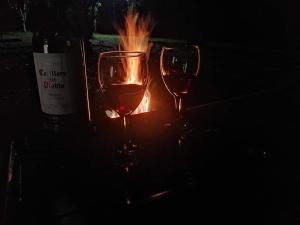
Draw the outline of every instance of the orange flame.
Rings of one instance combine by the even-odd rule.
[[[118,32],[120,36],[120,50],[138,52],[142,52],[146,53],[147,59],[148,61],[150,52],[152,45],[149,41],[150,35],[153,28],[153,21],[150,16],[142,17],[136,12],[130,7],[125,18],[124,29],[116,26]],[[138,80],[137,71],[138,73],[138,62],[135,58],[131,58],[123,64],[126,71],[127,77],[125,83],[132,84],[141,84],[141,81]],[[140,104],[137,108],[132,114],[137,114],[150,111],[150,102],[151,96],[148,87],[145,92],[144,96]],[[107,115],[111,118],[119,117],[116,112],[107,111]]]

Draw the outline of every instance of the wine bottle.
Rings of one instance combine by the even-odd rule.
[[[33,35],[32,41],[34,62],[41,109],[43,113],[43,124],[45,129],[57,132],[71,131],[76,127],[88,124],[90,120],[88,91],[87,80],[85,54],[84,42],[79,32],[73,32],[66,19],[66,7],[58,1],[50,0],[45,0],[39,10],[40,14],[37,28]]]

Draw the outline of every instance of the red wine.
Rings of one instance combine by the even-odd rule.
[[[133,84],[114,84],[112,85],[106,89],[106,99],[110,108],[115,111],[121,116],[123,116],[131,113],[137,108],[141,101],[143,97],[145,89],[143,85]]]
[[[187,94],[188,94],[190,88],[191,78],[192,77],[185,75],[186,76],[182,76],[173,74],[172,75],[168,75],[164,76],[163,77],[164,82],[167,87],[170,93],[178,97],[181,97]]]

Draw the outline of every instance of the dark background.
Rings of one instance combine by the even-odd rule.
[[[209,1],[177,0],[169,1],[165,0],[157,1],[144,0],[142,4],[141,11],[153,15],[157,23],[153,35],[154,36],[190,39],[196,40],[204,38],[206,40],[225,41],[237,43],[245,43],[252,42],[256,44],[278,45],[282,45],[282,42],[285,37],[288,20],[288,7],[292,11],[297,12],[297,3],[280,0],[263,0],[243,1],[233,0],[227,1],[213,0]],[[112,25],[113,11],[113,1],[104,0],[100,15],[98,18],[98,23],[97,32],[102,33],[111,33],[115,31]],[[18,20],[13,10],[7,10],[8,6],[7,1],[1,0],[0,6],[1,23],[1,30],[17,30],[18,24]],[[38,18],[30,18],[30,14],[28,24],[30,30],[31,23]]]
[[[190,118],[199,129],[192,137],[187,147],[190,151],[193,171],[205,187],[196,190],[196,196],[193,192],[178,194],[162,208],[156,207],[153,212],[162,209],[161,214],[171,208],[174,212],[166,215],[185,218],[193,208],[196,212],[192,215],[197,218],[200,212],[207,214],[208,220],[223,215],[216,219],[222,221],[224,215],[229,220],[239,217],[244,220],[239,223],[265,224],[276,223],[294,225],[299,223],[300,208],[299,181],[299,110],[300,35],[300,5],[299,1],[271,0],[247,0],[243,1],[233,0],[197,0],[144,0],[142,13],[151,13],[156,21],[152,36],[182,39],[199,44],[201,48],[201,75],[193,87],[191,98],[187,102],[192,106],[188,112]],[[31,105],[15,107],[11,101],[11,110],[6,110],[0,121],[8,126],[1,129],[3,133],[11,132],[18,137],[22,137],[31,123]],[[19,78],[24,66],[28,64],[27,73],[33,74],[33,66],[28,57],[16,62],[17,67],[5,72],[5,80],[9,85],[2,85],[7,89],[14,89],[15,85],[27,80],[27,77]],[[105,0],[98,19],[96,32],[112,34],[116,33],[113,27],[113,8],[111,0]],[[2,0],[0,4],[0,31],[19,31],[21,26],[14,11],[7,8],[7,2]],[[157,133],[143,127],[142,131],[150,135]],[[28,22],[29,31],[35,19],[31,16]],[[153,59],[157,59],[159,51],[153,51]],[[23,126],[23,130],[19,133],[13,128]],[[90,193],[91,199],[96,196],[87,188],[86,193]],[[8,140],[0,140],[4,143],[7,151]],[[17,100],[23,94],[16,92]],[[156,61],[156,68],[157,76],[160,76]],[[266,217],[265,223],[257,222]],[[93,178],[91,174],[88,182],[93,182]],[[199,210],[191,204],[199,204]],[[146,208],[143,215],[148,216]],[[170,105],[173,101],[169,95]],[[155,140],[161,140],[154,135]],[[80,179],[74,178],[75,183]],[[154,126],[156,131],[160,129]],[[229,206],[233,201],[233,207]],[[28,160],[30,166],[32,161]]]
[[[281,44],[285,28],[286,17],[285,12],[287,2],[278,0],[273,1],[265,0],[261,1],[257,0],[251,1],[220,1],[216,0],[208,1],[194,1],[188,0],[185,1],[154,1],[152,7],[159,22],[156,28],[155,32],[164,36],[172,35],[190,39],[197,39],[202,38],[206,40],[210,40],[223,42],[244,43],[246,44],[252,41],[256,44],[266,44],[270,42]]]

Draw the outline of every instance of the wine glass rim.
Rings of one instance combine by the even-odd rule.
[[[102,52],[100,53],[100,57],[104,57],[104,56],[106,57],[115,58],[119,58],[136,57],[144,56],[147,55],[143,52],[139,51],[105,51],[107,52]]]
[[[199,48],[199,45],[191,44],[184,44],[186,45],[176,46],[171,46],[173,47],[169,46],[163,46],[162,49],[165,50],[171,50],[175,49],[173,50],[179,49],[194,48],[199,50],[200,46]]]

